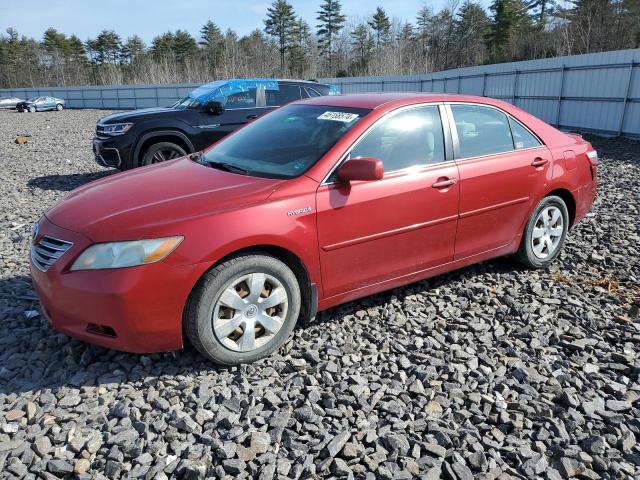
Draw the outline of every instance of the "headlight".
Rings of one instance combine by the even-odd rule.
[[[117,123],[113,124],[108,124],[102,125],[103,129],[101,133],[108,135],[120,135],[125,133],[134,125],[131,123]]]
[[[72,266],[71,270],[109,269],[135,266],[157,262],[168,256],[183,240],[183,236],[134,241],[101,243],[90,246],[79,256]]]

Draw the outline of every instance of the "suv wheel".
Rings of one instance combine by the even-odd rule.
[[[519,249],[516,255],[517,260],[524,265],[531,268],[546,268],[559,254],[564,243],[569,225],[569,218],[567,206],[561,198],[556,196],[548,196],[541,200],[534,210],[526,226]]]
[[[142,157],[140,162],[140,166],[150,165],[154,163],[159,163],[181,157],[187,155],[187,153],[183,148],[176,144],[171,142],[159,142],[154,144],[153,144],[147,148]]]
[[[62,111],[63,109],[63,105],[61,104],[57,104],[56,106],[56,110],[58,111]]]
[[[267,255],[253,254],[233,258],[214,268],[203,277],[192,293],[185,310],[184,323],[186,335],[197,350],[207,358],[221,365],[235,365],[254,361],[267,356],[282,345],[289,336],[300,314],[301,300],[300,288],[295,275],[287,265],[275,258]]]

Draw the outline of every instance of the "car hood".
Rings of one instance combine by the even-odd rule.
[[[131,111],[111,114],[101,118],[98,123],[101,124],[107,124],[124,122],[141,117],[152,116],[169,112],[175,113],[179,111],[173,108],[167,107],[155,107],[153,108],[139,109]]]
[[[96,242],[123,239],[144,238],[149,235],[178,234],[175,230],[180,223],[199,217],[239,208],[265,201],[284,180],[261,178],[229,173],[196,163],[185,157],[180,159],[113,175],[87,184],[73,191],[46,213],[46,217],[55,225],[83,234]]]

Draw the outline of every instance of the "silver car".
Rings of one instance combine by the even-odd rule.
[[[65,105],[65,100],[59,98],[48,96],[41,96],[39,97],[34,97],[24,101],[19,102],[16,106],[17,110],[22,112],[26,111],[31,112],[53,110],[62,111]]]
[[[25,100],[15,97],[0,97],[0,109],[15,109],[18,103],[22,102]]]

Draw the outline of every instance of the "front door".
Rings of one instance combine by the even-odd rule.
[[[551,155],[547,148],[531,133],[516,121],[497,108],[479,105],[452,104],[450,108],[457,131],[458,145],[456,156],[460,177],[460,213],[454,258],[460,259],[505,246],[513,242],[521,231],[529,213],[543,193],[547,176],[549,172]]]
[[[382,119],[358,140],[348,158],[373,157],[382,159],[385,171],[384,178],[377,181],[342,183],[334,176],[318,188],[317,197],[318,236],[324,293],[326,298],[446,263],[453,259],[459,194],[457,165],[446,160],[442,124],[438,105],[426,105],[401,110]]]
[[[264,100],[264,88],[253,88],[242,92],[231,93],[224,98],[219,98],[225,109],[221,114],[217,115],[209,113],[200,108],[194,112],[194,126],[199,131],[196,135],[194,147],[198,150],[205,148],[252,120],[265,113],[267,109]]]

